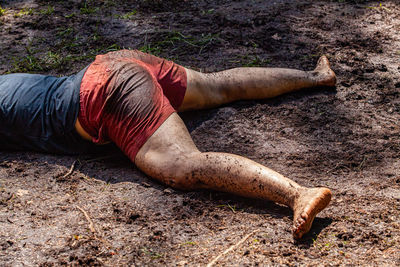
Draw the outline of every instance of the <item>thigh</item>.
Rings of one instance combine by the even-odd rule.
[[[183,101],[178,111],[197,110],[199,109],[212,108],[231,101],[227,101],[227,97],[223,90],[223,86],[220,86],[216,81],[215,76],[220,75],[217,73],[209,73],[207,74],[195,71],[190,69],[186,69],[187,79],[187,86]]]
[[[188,131],[181,118],[174,112],[155,132],[140,149],[135,159],[135,165],[148,175],[161,181],[168,184],[172,184],[167,180],[180,175],[179,171],[185,169],[184,165],[186,164],[189,157],[195,153],[199,153]]]
[[[205,86],[202,86],[204,79],[201,73],[190,69],[186,69],[187,81],[187,86],[186,90],[181,106],[179,107],[179,111],[185,111],[190,110],[201,109],[204,101],[205,103],[204,97],[206,93],[204,90]]]

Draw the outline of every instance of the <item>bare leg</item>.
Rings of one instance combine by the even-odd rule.
[[[188,86],[183,103],[179,111],[214,107],[223,104],[238,100],[247,99],[260,99],[269,98],[304,88],[319,86],[334,86],[336,82],[336,78],[334,73],[331,69],[327,58],[323,55],[319,60],[316,68],[312,71],[304,71],[291,69],[275,68],[237,68],[215,73],[202,73],[187,69]]]
[[[224,153],[215,153],[211,152],[203,153],[198,150],[192,140],[184,124],[178,115],[173,113],[162,125],[145,144],[136,156],[135,163],[140,169],[150,176],[176,188],[183,189],[212,189],[231,193],[247,197],[271,200],[288,206],[294,210],[293,234],[295,238],[301,238],[310,228],[316,214],[327,206],[331,198],[331,191],[326,188],[305,188],[264,166],[255,162],[240,156]]]

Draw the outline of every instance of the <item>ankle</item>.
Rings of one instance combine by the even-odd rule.
[[[304,197],[312,191],[312,188],[302,187],[302,186],[298,188],[297,189],[296,194],[293,200],[293,204],[292,208],[294,211],[301,202]]]

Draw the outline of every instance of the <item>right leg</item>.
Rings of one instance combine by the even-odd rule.
[[[140,149],[135,159],[135,164],[143,171],[150,176],[176,188],[189,190],[196,189],[210,189],[227,192],[246,197],[271,200],[288,206],[294,210],[293,233],[295,238],[299,238],[309,230],[316,214],[328,205],[332,194],[328,188],[306,188],[270,169],[262,165],[243,157],[227,153],[201,152],[197,149],[180,117],[175,112],[162,124]]]
[[[182,104],[178,111],[216,107],[233,101],[249,99],[261,99],[274,97],[282,94],[309,87],[322,86],[334,86],[336,81],[335,73],[330,69],[328,59],[323,55],[318,62],[317,67],[312,71],[304,71],[292,69],[274,68],[266,68],[248,67],[232,69],[215,73],[200,73],[186,68],[187,78],[187,90]]]

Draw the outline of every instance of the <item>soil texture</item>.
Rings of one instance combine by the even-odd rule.
[[[70,76],[91,62],[95,55],[123,48],[138,49],[173,60],[187,67],[207,72],[242,66],[282,67],[312,70],[319,56],[327,55],[338,78],[336,89],[316,88],[261,101],[241,101],[215,109],[181,114],[199,150],[228,152],[245,156],[265,165],[305,186],[325,186],[331,188],[334,195],[331,204],[318,215],[309,234],[298,242],[291,236],[292,212],[288,208],[269,202],[241,198],[223,193],[206,191],[184,192],[171,189],[148,178],[118,151],[77,157],[24,152],[0,151],[0,265],[5,266],[160,266],[204,266],[233,245],[239,245],[217,260],[218,266],[313,265],[351,265],[400,266],[400,34],[400,4],[396,1],[346,1],[263,0],[179,1],[175,0],[137,1],[108,0],[90,1],[71,0],[63,1],[20,0],[0,2],[0,73],[25,72]]]

